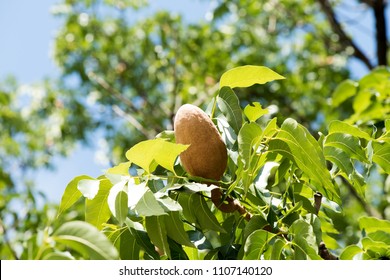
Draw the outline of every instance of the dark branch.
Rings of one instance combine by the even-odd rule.
[[[387,42],[387,32],[385,12],[386,4],[384,0],[377,0],[375,1],[371,1],[374,2],[372,7],[374,12],[375,20],[376,33],[377,55],[378,65],[388,65],[387,56],[388,47]]]
[[[331,253],[329,251],[326,246],[324,242],[321,242],[319,246],[319,249],[318,254],[325,260],[338,260],[339,258],[335,256]]]
[[[374,67],[366,55],[362,51],[355,43],[347,34],[336,17],[336,15],[332,6],[328,0],[318,0],[319,3],[329,22],[331,26],[333,31],[339,36],[341,45],[346,49],[347,47],[351,47],[354,51],[353,55],[360,60],[365,64],[367,68],[372,69]]]
[[[314,207],[316,211],[316,215],[318,215],[322,202],[322,197],[323,197],[321,193],[320,192],[316,192],[314,195]]]

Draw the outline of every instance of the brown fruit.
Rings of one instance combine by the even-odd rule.
[[[191,175],[214,180],[220,180],[227,166],[227,149],[217,129],[207,114],[199,108],[193,105],[185,104],[180,107],[175,117],[174,123],[174,127],[176,142],[182,144],[190,144],[189,148],[180,155],[180,158],[185,170]]]

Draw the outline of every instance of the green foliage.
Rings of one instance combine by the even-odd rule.
[[[135,20],[137,12],[144,12],[147,8],[145,1],[135,1],[136,5],[122,1],[85,1],[63,1],[54,12],[64,23],[57,34],[55,41],[54,56],[62,74],[60,86],[64,96],[77,96],[74,101],[84,100],[93,119],[87,121],[113,137],[106,137],[113,162],[117,163],[124,160],[123,147],[131,147],[145,139],[152,139],[157,133],[172,128],[172,118],[181,103],[190,103],[205,107],[218,88],[228,84],[231,88],[239,86],[241,106],[245,106],[251,102],[260,102],[264,108],[272,105],[280,121],[289,116],[311,129],[312,122],[323,119],[321,111],[330,93],[349,74],[345,69],[347,53],[340,52],[339,47],[333,40],[323,39],[336,37],[321,16],[316,1],[286,0],[273,3],[263,2],[255,3],[247,0],[219,1],[217,7],[210,12],[210,20],[190,23],[180,16],[162,10],[145,19]],[[289,83],[275,83],[270,85],[247,87],[253,84],[263,84],[271,80],[284,78],[269,68],[285,74]],[[220,93],[218,102],[224,102],[224,95]],[[215,82],[221,76],[219,87]],[[269,67],[249,65],[255,63]],[[239,128],[238,122],[233,128]],[[293,12],[294,16],[286,16]]]
[[[384,229],[358,222],[365,215],[389,219],[388,195],[389,191],[389,72],[387,68],[377,68],[359,81],[347,80],[346,60],[351,54],[341,46],[314,0],[289,0],[271,1],[221,0],[211,13],[210,21],[189,24],[180,16],[160,11],[146,19],[134,21],[132,15],[146,6],[146,1],[72,1],[64,0],[55,11],[63,23],[54,43],[54,56],[61,73],[59,81],[45,81],[39,85],[18,87],[15,81],[7,81],[0,85],[0,191],[0,250],[2,259],[68,259],[89,258],[88,250],[93,250],[92,258],[115,256],[79,244],[67,247],[59,242],[53,242],[53,231],[70,220],[83,220],[100,230],[115,247],[120,259],[236,259],[249,258],[282,259],[316,259],[318,243],[323,240],[329,250],[343,258],[385,258],[388,241]],[[187,176],[176,159],[184,147],[176,145],[172,129],[172,117],[181,103],[191,103],[206,108],[217,125],[228,147],[229,165],[220,183]],[[34,190],[29,172],[43,166],[49,166],[52,155],[67,155],[78,140],[94,143],[96,138],[87,134],[99,129],[109,144],[109,159],[116,164],[100,177],[79,176],[70,182],[64,191],[57,219],[54,206],[46,204],[44,195]],[[235,197],[253,216],[249,222],[237,213],[227,214],[216,209],[210,200],[211,184],[219,184],[226,196]],[[146,219],[161,223],[160,235],[150,237]],[[325,195],[318,216],[313,197],[317,190]],[[266,65],[271,68],[255,66],[233,67],[253,63]],[[268,84],[283,77],[275,72],[283,73],[287,80]],[[71,234],[84,236],[81,228]],[[299,239],[298,232],[307,236],[305,240]],[[371,232],[366,237],[367,227],[379,233]],[[103,240],[101,235],[92,240]],[[122,151],[131,147],[127,154]]]
[[[347,121],[336,120],[330,123],[327,134],[322,134],[316,139],[307,129],[292,118],[285,119],[280,126],[258,103],[241,108],[238,97],[230,86],[224,85],[210,105],[213,121],[217,123],[226,142],[229,156],[228,167],[221,181],[215,181],[191,177],[182,169],[178,157],[187,147],[175,143],[168,130],[155,139],[143,141],[135,145],[127,151],[126,156],[129,161],[108,169],[105,174],[96,179],[85,176],[80,176],[71,181],[65,190],[60,209],[61,216],[81,197],[85,196],[85,222],[75,222],[75,229],[69,229],[69,223],[62,226],[49,237],[56,244],[47,252],[54,252],[64,243],[72,249],[67,255],[76,258],[86,258],[85,252],[89,252],[88,258],[116,258],[113,247],[121,259],[288,259],[316,260],[328,257],[321,250],[324,243],[335,253],[339,253],[341,259],[351,259],[360,255],[364,259],[381,259],[389,257],[390,242],[388,221],[363,215],[358,220],[358,226],[362,233],[360,241],[342,248],[337,241],[342,241],[337,235],[342,234],[341,214],[348,205],[344,189],[348,185],[361,201],[366,201],[368,175],[375,170],[388,176],[389,163],[386,156],[388,140],[388,120],[382,134],[369,132],[367,126],[356,126]],[[249,219],[243,212],[226,213],[218,209],[210,200],[211,190],[221,188],[225,197],[234,197],[250,215]],[[264,67],[258,68],[240,68],[229,70],[235,73],[235,77],[250,76],[252,80],[260,80],[263,73],[267,76],[270,70]],[[101,247],[97,248],[83,239],[89,240],[100,239]],[[86,238],[84,229],[93,225],[92,238]],[[276,74],[268,82],[279,78]],[[103,238],[98,229],[107,235]],[[233,78],[230,83],[237,84]]]

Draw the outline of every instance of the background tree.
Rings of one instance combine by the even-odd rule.
[[[24,175],[30,170],[50,164],[50,158],[57,154],[66,154],[76,141],[95,141],[88,136],[99,129],[110,144],[110,158],[114,164],[122,161],[125,151],[139,141],[154,137],[158,132],[172,128],[172,117],[180,105],[188,102],[205,108],[217,91],[217,82],[222,73],[233,67],[246,64],[265,65],[284,75],[289,81],[237,90],[242,107],[255,100],[276,113],[280,125],[287,117],[293,117],[312,131],[325,130],[330,119],[347,119],[352,123],[376,124],[378,128],[384,127],[383,116],[388,116],[387,95],[379,95],[356,82],[348,81],[340,83],[350,76],[347,66],[348,58],[356,58],[370,70],[379,65],[387,65],[387,45],[385,12],[386,2],[382,0],[339,2],[317,0],[293,1],[217,1],[206,21],[195,23],[185,22],[181,16],[161,11],[146,19],[134,22],[132,15],[146,6],[145,1],[108,1],[88,0],[80,1],[66,0],[54,10],[64,23],[55,41],[55,59],[61,71],[60,79],[45,82],[29,97],[40,100],[22,102],[23,106],[11,105],[20,101],[18,86],[14,83],[3,84],[1,124],[7,132],[2,137],[1,185],[5,191],[2,207],[2,222],[7,214],[14,215],[15,211],[6,212],[11,200],[21,199],[22,203],[27,201],[17,193],[27,194],[26,183],[16,182],[20,187],[15,187],[18,169]],[[356,23],[359,15],[351,12],[356,8],[372,13],[375,20],[374,39],[377,51],[373,57],[349,35],[346,25]],[[379,203],[362,199],[347,182],[341,182],[347,193],[352,193],[356,199],[351,201],[351,212],[387,217],[385,201]],[[351,223],[355,230],[344,236],[350,242],[356,240],[356,222],[352,216],[338,216],[339,231],[344,232]],[[368,193],[386,194],[386,175],[373,172],[376,184],[366,185]],[[386,79],[386,73],[374,72],[366,81],[367,86],[376,78]],[[10,222],[8,226],[24,233],[26,227]],[[358,105],[367,100],[376,108],[365,108]],[[330,103],[331,92],[340,98]],[[32,190],[30,198],[36,200],[37,196]],[[353,21],[345,18],[344,14],[353,16]],[[38,204],[32,204],[31,209],[36,209]],[[359,99],[351,98],[358,93]]]

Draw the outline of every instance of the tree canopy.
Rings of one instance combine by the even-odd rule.
[[[322,238],[316,239],[343,257],[354,255],[361,231],[377,219],[389,220],[388,197],[388,182],[389,80],[386,20],[385,16],[386,2],[381,0],[367,1],[292,0],[264,1],[228,0],[215,1],[213,8],[203,21],[187,23],[182,16],[165,11],[159,11],[149,17],[135,21],[133,15],[147,8],[147,1],[105,0],[65,0],[52,10],[63,22],[54,41],[54,58],[60,70],[60,77],[52,77],[35,85],[21,86],[13,79],[3,80],[0,86],[0,126],[2,130],[0,141],[0,188],[3,194],[0,201],[1,254],[2,258],[39,258],[45,255],[39,249],[28,251],[26,240],[37,246],[39,233],[55,228],[57,236],[72,227],[58,227],[65,220],[85,220],[100,230],[111,215],[129,230],[119,229],[129,243],[147,239],[135,220],[128,219],[106,205],[103,217],[83,216],[84,207],[97,207],[92,201],[77,200],[61,210],[66,212],[58,220],[46,213],[57,207],[46,204],[44,195],[34,191],[32,171],[49,166],[54,155],[67,155],[78,141],[93,142],[93,132],[100,131],[109,144],[109,157],[113,167],[126,161],[126,151],[143,141],[154,139],[160,132],[173,130],[173,116],[183,103],[195,104],[208,112],[217,96],[236,108],[249,123],[231,124],[231,112],[219,107],[220,113],[214,120],[227,141],[238,137],[238,142],[227,143],[228,149],[240,153],[246,167],[250,166],[256,174],[266,174],[266,167],[277,173],[261,194],[250,192],[257,179],[235,169],[244,168],[238,164],[227,174],[237,188],[228,188],[228,193],[238,197],[246,194],[255,213],[260,214],[253,204],[265,206],[267,216],[255,216],[260,224],[282,221],[290,235],[299,230],[320,233],[315,227],[321,225]],[[218,84],[223,73],[233,68],[246,65],[262,65],[284,76],[286,80],[235,88],[222,94]],[[218,257],[237,257],[233,244],[223,243],[226,238],[221,232],[234,224],[237,235],[242,230],[246,240],[249,234],[240,220],[201,211],[202,217],[185,216],[191,223],[191,217],[204,228],[219,232],[225,250],[212,250]],[[351,7],[370,12],[374,21],[372,38],[376,49],[374,58],[349,34],[347,18],[360,16]],[[258,129],[276,131],[266,143],[266,147],[279,151],[282,158],[261,158],[259,166],[246,161],[254,157],[251,148],[243,148],[240,137],[265,137],[253,134]],[[315,181],[313,189],[343,208],[325,207],[317,222],[305,223],[295,217],[303,212],[318,214],[313,208],[314,196],[305,189],[307,177]],[[109,178],[78,177],[67,186],[75,191],[81,179],[100,183],[98,195],[105,195],[115,185]],[[290,133],[296,133],[298,146],[302,149],[314,148],[308,158],[317,158],[311,166],[299,163],[304,152],[284,144]],[[163,228],[169,238],[158,241],[155,236],[148,236],[156,247],[167,246],[170,258],[175,243],[190,245],[188,239],[178,241],[169,234],[170,228]],[[180,193],[178,201],[200,200],[201,205],[209,205],[197,195],[206,189],[193,186],[184,179],[184,189],[189,188],[195,195]],[[281,248],[287,245],[267,234],[281,234],[257,228],[252,241],[267,239],[268,243]],[[354,58],[367,68],[367,76],[353,80],[347,62]],[[272,208],[270,199],[263,197],[266,189],[282,196],[286,208]],[[168,212],[155,206],[158,213],[144,220],[146,232],[153,231],[154,224],[162,222],[159,214]],[[161,190],[162,184],[147,182],[149,200]],[[306,256],[317,258],[312,251],[318,244],[307,244]],[[157,256],[148,244],[141,249],[149,257]],[[93,255],[98,258],[114,258],[119,257],[109,249],[107,255]],[[91,225],[78,223],[79,235],[88,230]],[[172,210],[167,218],[177,224],[180,218]],[[113,239],[118,232],[112,227],[107,236]],[[65,257],[57,248],[50,257]],[[341,244],[352,246],[350,251],[342,251]],[[316,160],[326,164],[314,170]],[[292,183],[287,180],[287,172],[294,174]],[[243,254],[249,258],[258,253],[250,251]],[[27,211],[19,213],[20,204],[25,205]],[[202,231],[194,231],[192,238],[199,237]],[[267,162],[275,162],[280,166],[271,168]],[[120,201],[125,201],[125,193],[116,197]],[[58,236],[59,244],[69,244]],[[372,240],[379,242],[373,229]],[[371,256],[368,249],[362,248],[367,256]],[[41,198],[45,207],[38,206]],[[96,241],[103,237],[96,233]],[[199,219],[212,219],[203,223]],[[337,187],[333,192],[330,183]],[[65,190],[65,186],[54,186]]]

